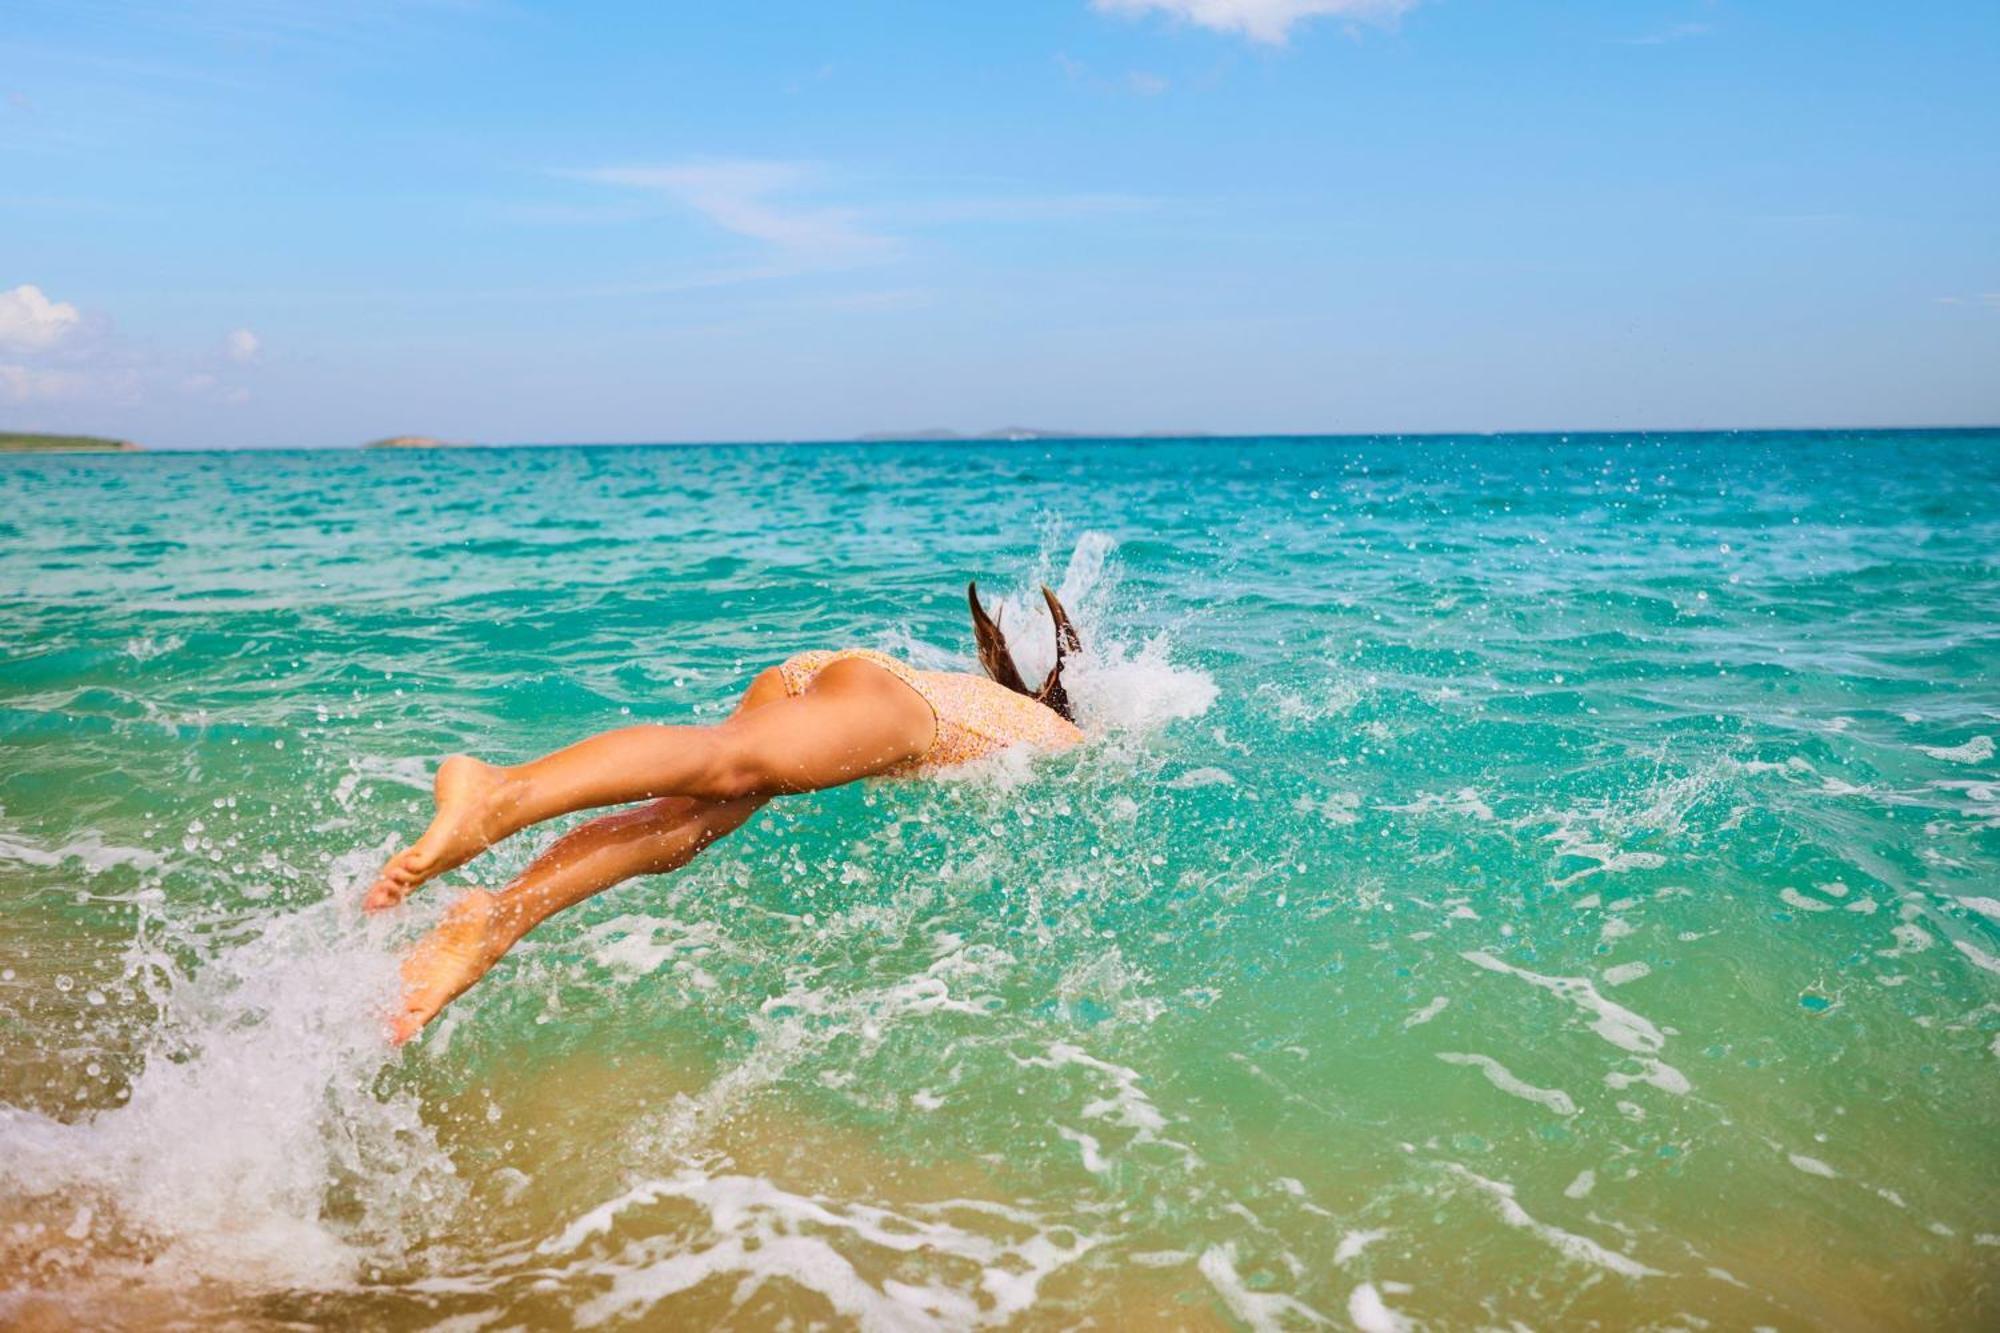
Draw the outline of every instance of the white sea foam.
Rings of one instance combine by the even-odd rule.
[[[1277,1291],[1254,1290],[1247,1285],[1236,1266],[1236,1247],[1232,1242],[1210,1247],[1202,1253],[1197,1264],[1198,1270],[1216,1291],[1232,1314],[1256,1333],[1274,1333],[1287,1327],[1287,1322],[1300,1320],[1313,1325],[1327,1325],[1331,1322],[1326,1316],[1291,1295]]]
[[[1665,1045],[1665,1035],[1650,1021],[1601,995],[1587,978],[1549,976],[1514,966],[1484,951],[1468,951],[1459,956],[1489,971],[1516,976],[1573,1004],[1591,1016],[1591,1030],[1612,1045],[1633,1054],[1641,1072],[1633,1076],[1615,1071],[1606,1075],[1606,1084],[1618,1089],[1642,1081],[1676,1095],[1686,1094],[1692,1085],[1680,1071],[1656,1057]]]
[[[1360,1256],[1372,1244],[1386,1237],[1389,1233],[1385,1230],[1350,1230],[1343,1235],[1336,1247],[1333,1258],[1336,1264],[1345,1264]]]
[[[1490,1199],[1506,1223],[1534,1234],[1571,1259],[1634,1278],[1660,1275],[1660,1271],[1606,1247],[1591,1239],[1539,1221],[1518,1204],[1512,1184],[1489,1179],[1456,1164],[1447,1163],[1448,1168],[1474,1185]]]
[[[1666,1040],[1659,1029],[1641,1016],[1602,997],[1588,979],[1545,975],[1512,965],[1484,951],[1467,951],[1459,956],[1487,970],[1519,977],[1531,985],[1551,992],[1593,1015],[1592,1029],[1606,1041],[1628,1051],[1651,1054],[1662,1049]]]
[[[352,756],[348,762],[349,771],[339,780],[334,789],[334,801],[343,809],[351,809],[353,794],[363,782],[374,781],[410,789],[426,794],[432,790],[432,761],[420,756],[405,756],[389,758],[373,756]]]
[[[1185,1146],[1162,1136],[1168,1120],[1140,1087],[1141,1077],[1137,1070],[1095,1057],[1069,1042],[1052,1043],[1044,1056],[1013,1057],[1021,1066],[1053,1069],[1074,1066],[1097,1072],[1112,1084],[1109,1093],[1086,1102],[1079,1113],[1085,1118],[1103,1121],[1131,1132],[1130,1144],[1159,1143],[1189,1152]]]
[[[1360,795],[1352,792],[1332,792],[1320,798],[1303,793],[1295,799],[1293,808],[1303,813],[1316,813],[1329,824],[1338,827],[1351,826],[1359,821]]]
[[[1991,759],[1995,753],[1995,739],[1988,735],[1979,735],[1957,746],[1920,746],[1921,751],[1933,758],[1956,763],[1978,763]]]
[[[1365,696],[1362,685],[1342,674],[1335,668],[1314,689],[1302,690],[1270,682],[1258,685],[1255,693],[1261,698],[1269,698],[1277,715],[1282,721],[1293,724],[1317,722],[1348,713]]]
[[[1629,1073],[1614,1070],[1606,1073],[1604,1081],[1608,1087],[1621,1090],[1637,1083],[1646,1083],[1672,1095],[1686,1095],[1691,1089],[1691,1083],[1677,1068],[1651,1057],[1633,1057],[1639,1072]]]
[[[748,1058],[716,1075],[696,1096],[683,1095],[634,1124],[632,1137],[656,1157],[683,1153],[746,1098],[783,1077],[791,1069],[840,1037],[857,1037],[864,1051],[877,1047],[892,1026],[906,1019],[943,1012],[990,1017],[999,1001],[977,990],[982,981],[1013,962],[1010,955],[989,945],[952,945],[944,948],[923,971],[881,985],[846,991],[814,987],[803,977],[761,1005],[749,1024],[755,1039]],[[919,907],[918,898],[899,902],[893,909],[895,919],[876,922],[885,931]]]
[[[1083,1168],[1095,1174],[1103,1174],[1109,1170],[1109,1164],[1102,1154],[1100,1142],[1095,1136],[1058,1124],[1057,1129],[1061,1137],[1079,1146]]]
[[[397,1247],[458,1196],[459,1184],[409,1095],[376,1096],[372,1075],[392,1058],[380,1019],[394,983],[394,957],[385,947],[325,905],[264,921],[259,932],[206,960],[192,977],[177,973],[162,955],[142,958],[163,1010],[126,1103],[66,1124],[15,1108],[0,1108],[0,1180],[23,1197],[84,1193],[97,1198],[123,1231],[147,1237],[151,1277],[263,1280],[304,1287],[344,1284],[379,1247]],[[336,1189],[364,1203],[358,1221],[335,1221],[329,1202]]]
[[[1564,855],[1594,859],[1599,863],[1552,882],[1555,888],[1566,888],[1586,878],[1603,873],[1622,873],[1627,871],[1657,869],[1665,865],[1665,857],[1657,853],[1619,851],[1606,844],[1578,843],[1565,848]]]
[[[18,838],[0,836],[0,860],[38,868],[54,869],[72,860],[81,863],[89,874],[95,875],[119,866],[128,865],[141,870],[158,869],[164,862],[162,855],[147,849],[108,845],[94,833],[87,834],[55,848],[46,848]]]
[[[1483,822],[1492,822],[1496,817],[1493,810],[1476,788],[1465,786],[1450,794],[1431,792],[1423,793],[1407,804],[1382,806],[1383,810],[1422,816],[1438,814],[1454,815]]]
[[[1183,1250],[1165,1250],[1163,1251],[1135,1251],[1126,1256],[1129,1262],[1145,1268],[1165,1268],[1178,1266],[1195,1260],[1196,1256],[1191,1252]]]
[[[1515,1097],[1542,1105],[1562,1116],[1574,1116],[1578,1108],[1568,1094],[1559,1089],[1547,1089],[1534,1086],[1517,1077],[1496,1059],[1478,1053],[1438,1052],[1436,1058],[1450,1064],[1478,1068],[1496,1089]]]
[[[1952,942],[1955,949],[1981,969],[1993,973],[2000,974],[2000,959],[1965,940],[1955,938]]]
[[[720,922],[706,920],[686,922],[628,914],[595,925],[580,938],[579,945],[622,981],[634,981],[668,968],[693,989],[707,991],[718,988],[717,980],[702,964],[702,959],[734,957],[739,952]]]
[[[132,637],[123,646],[123,652],[134,659],[143,662],[176,651],[185,645],[185,636],[168,634],[158,639],[149,634]]]
[[[1374,1283],[1361,1283],[1350,1294],[1346,1309],[1350,1320],[1359,1333],[1403,1333],[1413,1327],[1410,1321],[1389,1307]]]
[[[627,1212],[678,1203],[706,1214],[705,1233],[695,1245],[679,1234],[650,1234],[625,1244],[607,1258],[579,1257],[566,1269],[608,1289],[577,1306],[573,1316],[580,1327],[642,1319],[659,1303],[719,1276],[735,1276],[738,1303],[766,1284],[780,1280],[815,1292],[841,1315],[869,1329],[908,1330],[1004,1324],[1033,1304],[1042,1281],[1101,1243],[1098,1237],[1051,1225],[1024,1209],[978,1200],[948,1200],[897,1209],[793,1193],[762,1177],[709,1173],[689,1166],[670,1177],[644,1182],[586,1213],[538,1249],[545,1256],[570,1255],[592,1237],[609,1237]],[[921,1259],[922,1279],[880,1276],[896,1269],[899,1255]]]
[[[1407,1029],[1430,1022],[1449,1005],[1449,998],[1441,995],[1436,997],[1420,1009],[1412,1013],[1404,1020],[1403,1027]]]

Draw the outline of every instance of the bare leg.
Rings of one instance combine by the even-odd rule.
[[[765,798],[754,797],[723,804],[672,797],[588,822],[557,841],[509,885],[497,892],[473,889],[453,905],[439,925],[409,955],[402,968],[404,988],[400,1009],[391,1021],[391,1038],[399,1044],[414,1036],[441,1008],[479,979],[509,949],[548,916],[637,875],[666,873],[686,865],[708,844],[737,828],[764,804]]]
[[[924,699],[889,672],[863,661],[845,660],[825,668],[804,695],[758,701],[759,692],[784,694],[772,671],[760,676],[737,713],[718,726],[635,726],[601,734],[518,767],[505,768],[458,755],[441,766],[436,783],[438,814],[422,839],[388,863],[363,904],[372,911],[395,904],[428,879],[457,867],[521,828],[578,810],[674,795],[722,803],[836,786],[884,771],[923,753],[931,744],[936,720]]]

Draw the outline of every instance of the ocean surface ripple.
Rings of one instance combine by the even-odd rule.
[[[0,1323],[369,1327],[1356,1328],[1599,1327],[1968,1328],[2000,1324],[2000,433],[1906,432],[146,455],[0,462]],[[514,761],[613,725],[721,717],[754,672],[802,648],[855,644],[970,670],[965,580],[1004,596],[1023,659],[1047,660],[1032,591],[1056,584],[1088,639],[1073,689],[1092,743],[1064,757],[1006,757],[936,784],[869,784],[782,802],[675,877],[633,882],[543,927],[405,1053],[379,1038],[398,953],[463,885],[499,883],[547,838],[519,837],[383,921],[357,910],[371,871],[425,822],[430,766],[454,750]]]

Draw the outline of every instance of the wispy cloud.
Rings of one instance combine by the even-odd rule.
[[[1293,26],[1309,19],[1328,17],[1344,19],[1352,23],[1390,23],[1415,6],[1420,0],[1091,0],[1092,7],[1102,12],[1137,16],[1155,12],[1218,31],[1238,33],[1254,41],[1277,45],[1285,43]]]
[[[563,173],[577,180],[663,193],[724,230],[764,244],[784,260],[803,268],[837,267],[884,258],[895,250],[895,239],[866,229],[853,209],[805,202],[796,197],[816,185],[816,172],[798,163],[734,160],[659,166],[626,166],[593,168]]]
[[[884,222],[911,227],[978,223],[1023,224],[1068,221],[1149,211],[1159,206],[1157,200],[1144,196],[1111,192],[1086,192],[1065,194],[989,193],[936,197],[880,206],[869,215]]]
[[[1130,70],[1121,78],[1109,78],[1098,75],[1085,63],[1063,52],[1057,52],[1052,59],[1070,82],[1103,92],[1128,94],[1143,97],[1161,96],[1170,90],[1171,82],[1167,77],[1145,70]]]
[[[1978,306],[2000,311],[2000,291],[1991,291],[1968,296],[1946,296],[1935,298],[1937,304],[1957,306]]]
[[[198,372],[184,377],[180,386],[183,392],[194,398],[230,406],[239,406],[249,402],[252,396],[250,390],[244,386],[228,383],[210,372]]]
[[[224,341],[224,353],[230,361],[240,365],[254,364],[261,357],[263,345],[258,335],[248,328],[239,328],[227,334]]]
[[[91,388],[88,378],[79,372],[0,362],[0,401],[16,405],[81,399]]]
[[[892,185],[876,180],[864,188],[872,202],[825,202],[837,185],[852,199],[864,186],[824,169],[792,162],[735,159],[664,165],[602,167],[558,172],[569,179],[645,192],[698,215],[724,232],[757,243],[750,261],[602,289],[623,294],[670,294],[878,266],[908,255],[911,235],[928,229],[958,226],[1056,224],[1152,209],[1157,201],[1115,192],[1041,193],[987,187],[976,193],[965,192],[966,181]]]

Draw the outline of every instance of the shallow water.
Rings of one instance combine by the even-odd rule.
[[[179,455],[0,461],[0,1322],[380,1326],[1300,1327],[1976,1327],[2000,1321],[2000,643],[2000,434],[1949,433]],[[877,784],[783,802],[674,878],[634,882],[542,928],[413,1048],[389,1052],[375,1028],[400,949],[451,897],[432,890],[395,921],[362,920],[355,901],[377,863],[424,823],[428,765],[455,749],[513,760],[631,720],[719,716],[754,671],[803,647],[862,643],[932,666],[969,665],[963,580],[1007,594],[1029,658],[1035,580],[1057,584],[1090,641],[1074,690],[1093,742],[1078,754],[992,765],[943,784]],[[534,852],[525,836],[452,880],[495,883]]]

